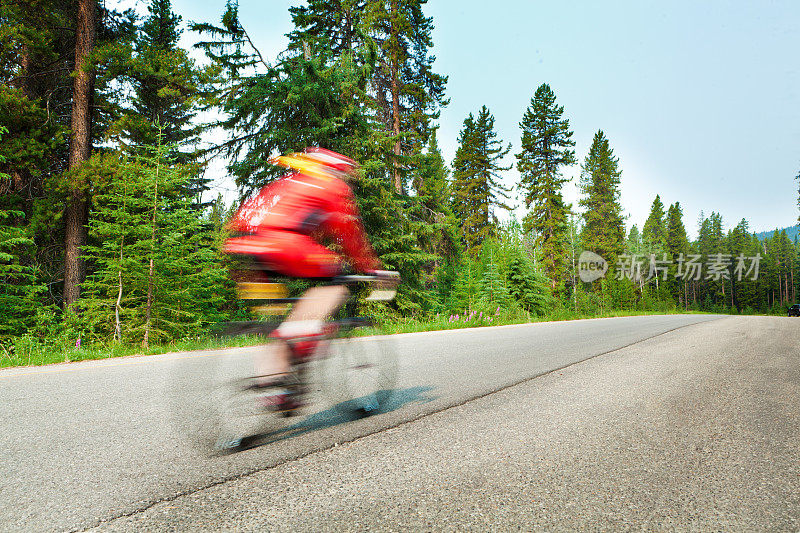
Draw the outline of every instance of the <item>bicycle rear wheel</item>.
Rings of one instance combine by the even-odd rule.
[[[396,351],[390,338],[383,336],[373,337],[344,337],[332,341],[325,359],[321,361],[323,387],[325,394],[337,409],[363,416],[373,415],[387,410],[390,406],[397,378],[398,366]]]

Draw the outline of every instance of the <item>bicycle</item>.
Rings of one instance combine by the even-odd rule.
[[[278,410],[274,398],[290,393],[306,403],[306,408],[315,403],[311,399],[312,393],[322,392],[334,408],[356,417],[370,416],[379,413],[390,402],[397,375],[397,356],[385,337],[355,337],[356,330],[376,326],[369,317],[347,316],[328,323],[325,335],[319,340],[313,353],[292,357],[291,373],[279,382],[266,385],[260,383],[265,376],[254,375],[253,355],[243,352],[237,352],[220,358],[214,377],[215,385],[212,398],[217,411],[212,420],[215,450],[220,453],[234,452],[252,446],[255,442],[277,435],[290,417],[304,414],[304,409]],[[240,298],[262,311],[275,312],[282,306],[287,307],[298,299],[286,297],[285,285],[270,282],[239,282]],[[373,286],[367,301],[388,301],[394,298],[400,275],[394,272],[381,275],[350,275],[337,277],[331,282],[350,285],[366,283]],[[229,324],[224,334],[229,336],[245,334],[268,334],[277,326],[276,322],[249,321]],[[351,290],[351,296],[343,308],[348,316],[357,294]]]

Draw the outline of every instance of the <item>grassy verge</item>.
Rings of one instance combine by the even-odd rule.
[[[232,338],[193,338],[160,345],[154,345],[146,349],[137,346],[113,344],[105,345],[101,344],[84,347],[72,347],[62,348],[41,344],[30,338],[16,339],[10,347],[0,346],[0,368],[27,366],[37,366],[50,364],[141,355],[150,355],[173,352],[215,349],[258,345],[264,342],[263,337],[243,336]],[[440,314],[428,319],[391,319],[383,320],[380,328],[368,328],[358,331],[360,335],[383,333],[393,334],[495,326],[553,321],[661,314],[705,314],[700,312],[682,311],[612,311],[600,314],[583,315],[564,310],[541,316],[533,316],[525,314],[497,312],[493,314],[476,312],[465,314]]]
[[[619,310],[596,314],[577,314],[570,311],[555,312],[543,316],[498,313],[494,314],[471,313],[463,315],[438,315],[432,319],[425,320],[411,319],[397,319],[383,322],[380,328],[362,330],[361,334],[367,335],[379,332],[394,334],[471,328],[558,321],[635,316],[670,314],[709,314],[704,312],[692,311],[623,311]]]
[[[152,355],[164,353],[225,348],[256,345],[264,342],[263,338],[248,336],[230,338],[197,338],[185,339],[165,344],[154,345],[144,350],[141,346],[113,344],[106,345],[100,344],[85,347],[77,347],[61,348],[39,344],[29,341],[17,342],[13,344],[13,350],[0,346],[0,368],[24,366],[37,366],[50,364],[141,355]]]

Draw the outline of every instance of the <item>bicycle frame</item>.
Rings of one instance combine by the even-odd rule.
[[[261,282],[246,281],[237,283],[240,300],[248,302],[251,307],[274,308],[278,306],[284,306],[284,313],[280,314],[281,320],[271,321],[255,320],[224,323],[218,335],[224,337],[231,337],[243,335],[270,335],[279,325],[288,312],[288,306],[300,300],[300,298],[286,296],[287,290],[283,283],[270,280]],[[382,282],[389,285],[389,289],[374,289],[366,301],[388,301],[394,298],[399,277],[394,281],[381,280],[378,276],[370,275],[344,275],[332,279],[331,284],[353,285],[360,283],[375,283]],[[358,327],[374,326],[374,322],[371,318],[363,317],[349,316],[330,322],[337,325],[339,329],[349,330]],[[355,302],[356,296],[352,291],[347,300],[341,307],[347,311]]]

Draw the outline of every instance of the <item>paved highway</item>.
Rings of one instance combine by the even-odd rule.
[[[0,371],[0,447],[0,530],[81,530],[288,529],[323,530],[362,529],[566,528],[797,529],[800,525],[800,330],[798,321],[781,318],[692,316],[618,318],[405,335],[396,337],[401,362],[398,399],[388,414],[351,422],[326,409],[301,421],[296,436],[227,457],[211,457],[181,438],[171,421],[175,381],[191,363],[198,371],[224,355],[220,352],[177,354]]]

